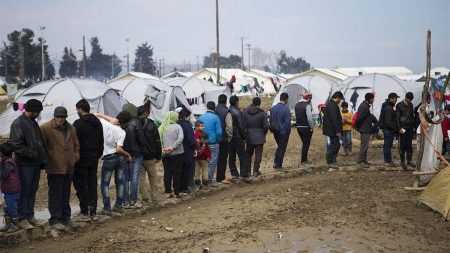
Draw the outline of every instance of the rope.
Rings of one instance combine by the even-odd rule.
[[[420,124],[421,130],[421,134],[425,134],[424,135],[426,139],[432,147],[434,151],[443,162],[448,166],[450,166],[450,164],[442,155],[437,149],[431,141],[431,140],[426,130],[423,126],[424,125]]]

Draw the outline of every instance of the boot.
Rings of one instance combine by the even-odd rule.
[[[403,154],[400,154],[401,161],[400,165],[403,170],[407,170],[407,164],[405,162],[405,158]]]
[[[412,152],[411,154],[407,154],[407,165],[408,165],[414,168],[416,167],[416,165],[412,160]]]
[[[6,233],[13,233],[19,231],[20,229],[18,225],[18,219],[16,216],[15,218],[9,217],[9,222],[8,231],[7,229]]]

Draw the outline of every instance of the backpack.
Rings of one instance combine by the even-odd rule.
[[[359,112],[355,112],[353,115],[352,120],[352,127],[353,129],[357,129],[358,113]]]

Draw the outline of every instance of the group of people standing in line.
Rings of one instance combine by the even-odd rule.
[[[156,164],[162,162],[164,170],[163,180],[165,193],[168,198],[184,196],[204,187],[217,187],[219,183],[230,184],[230,179],[226,177],[227,163],[232,179],[250,182],[252,177],[261,176],[261,164],[266,135],[269,130],[273,133],[277,146],[273,163],[274,170],[282,170],[284,157],[292,127],[290,110],[287,105],[289,98],[288,93],[282,93],[278,104],[274,105],[267,114],[261,107],[261,98],[253,97],[252,104],[242,111],[239,105],[239,97],[220,95],[217,103],[210,101],[206,104],[207,111],[198,118],[193,129],[190,119],[192,115],[188,109],[166,112],[159,128],[149,117],[150,111],[149,104],[138,107],[137,117],[124,110],[114,118],[102,113],[90,114],[90,104],[84,99],[77,102],[75,107],[79,117],[72,125],[67,120],[67,109],[61,106],[55,107],[53,119],[39,126],[35,120],[43,109],[41,101],[30,99],[25,105],[25,112],[11,124],[10,142],[0,144],[2,189],[6,203],[7,231],[12,232],[20,228],[29,229],[42,224],[34,215],[35,200],[40,180],[40,170],[45,169],[47,173],[48,189],[48,207],[50,214],[49,224],[59,231],[75,225],[72,221],[88,221],[97,219],[97,167],[102,158],[100,187],[103,205],[102,213],[108,215],[112,212],[122,212],[124,208],[141,208],[143,203],[158,202]],[[374,94],[367,93],[355,116],[350,112],[341,92],[334,92],[323,111],[322,133],[327,137],[326,160],[328,167],[338,167],[337,156],[342,144],[345,156],[352,155],[352,128],[356,129],[361,135],[361,146],[357,161],[358,166],[365,168],[370,167],[367,157],[369,140],[375,125],[383,130],[384,138],[383,150],[385,165],[390,167],[397,166],[392,160],[391,149],[394,138],[399,137],[401,168],[414,167],[412,142],[414,131],[414,111],[412,103],[413,93],[407,92],[404,101],[397,103],[398,95],[392,92],[384,103],[378,121],[370,109],[374,101]],[[295,106],[295,127],[302,142],[300,166],[310,166],[311,162],[307,157],[315,126],[311,106],[312,93],[303,93],[300,100]],[[80,214],[71,219],[70,199],[72,181],[75,187],[80,206]],[[113,173],[115,182],[116,194],[115,204],[111,205],[109,189]],[[239,158],[239,171],[236,163]]]

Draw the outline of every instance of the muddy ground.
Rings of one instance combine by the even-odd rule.
[[[300,177],[284,179],[274,179],[249,185],[234,185],[228,190],[212,193],[204,197],[197,198],[133,219],[115,220],[87,232],[70,234],[55,239],[35,242],[12,249],[1,249],[5,252],[172,252],[200,252],[207,247],[213,252],[427,252],[450,252],[450,223],[442,221],[441,215],[421,205],[417,206],[418,193],[405,191],[403,187],[412,185],[413,179],[411,172],[360,171],[330,172],[322,169]],[[315,131],[309,156],[316,167],[324,165],[325,151],[325,141],[320,130]],[[284,165],[287,169],[298,167],[301,141],[294,130],[290,138]],[[272,136],[268,135],[264,153],[262,169],[263,173],[273,173],[271,166],[276,146]],[[369,161],[378,166],[382,166],[382,148],[373,144],[369,152]],[[38,209],[46,208],[45,176],[38,194]],[[350,157],[338,157],[342,163],[352,165],[357,155]],[[393,149],[394,159],[398,160],[397,150]],[[72,203],[76,205],[76,196]]]

